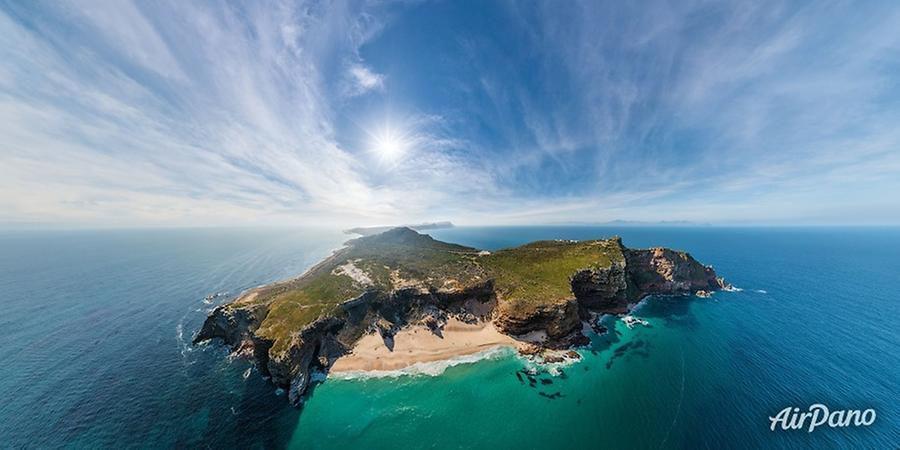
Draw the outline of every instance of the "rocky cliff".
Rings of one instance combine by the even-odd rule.
[[[622,313],[646,295],[676,295],[717,290],[725,285],[712,268],[701,264],[686,253],[660,248],[641,250],[626,249],[619,238],[588,241],[540,241],[491,253],[438,241],[407,228],[396,228],[380,234],[356,239],[298,278],[248,291],[232,302],[213,309],[193,341],[197,343],[218,338],[236,352],[254,360],[263,374],[270,375],[274,384],[287,390],[292,403],[301,404],[313,371],[326,371],[336,359],[348,352],[365,333],[379,333],[389,348],[395,332],[410,325],[424,325],[437,334],[451,316],[467,322],[491,320],[501,332],[550,348],[563,348],[586,343],[581,331],[583,321],[601,313]]]

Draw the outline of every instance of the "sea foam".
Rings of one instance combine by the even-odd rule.
[[[351,371],[335,372],[329,373],[328,377],[332,379],[347,380],[377,378],[393,378],[405,376],[438,376],[444,373],[448,368],[465,364],[469,364],[488,359],[498,359],[513,353],[513,349],[503,346],[500,346],[480,352],[437,361],[416,363],[404,368],[393,370]]]

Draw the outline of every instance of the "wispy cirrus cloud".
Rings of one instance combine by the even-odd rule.
[[[170,3],[149,11],[128,2],[115,5],[56,5],[50,10],[13,11],[0,17],[6,68],[2,77],[3,149],[4,210],[7,220],[40,221],[66,220],[121,223],[166,222],[179,223],[297,221],[376,216],[396,213],[389,197],[366,185],[360,177],[360,164],[335,143],[330,122],[334,113],[323,71],[334,54],[356,52],[338,40],[320,39],[333,13],[289,4],[218,8],[213,5]],[[347,10],[341,21],[352,21],[354,12]]]
[[[544,178],[547,173],[580,180],[569,183],[574,211],[556,213],[564,217],[584,217],[576,205],[604,205],[596,217],[754,222],[851,222],[856,221],[897,222],[896,201],[877,194],[897,188],[900,139],[892,130],[900,115],[900,99],[895,88],[900,17],[886,4],[868,4],[864,9],[841,3],[810,6],[769,3],[711,5],[692,2],[629,5],[613,2],[581,2],[568,9],[546,2],[536,9],[514,2],[507,7],[529,49],[524,58],[503,49],[492,50],[493,58],[475,58],[485,64],[479,68],[497,78],[483,83],[483,92],[510,123],[505,128],[509,144],[523,156],[501,166],[534,184],[533,197],[548,191],[558,198],[554,177]],[[524,67],[529,76],[509,78],[489,67],[499,54],[502,67]],[[853,207],[854,200],[870,213],[848,217],[839,212]],[[481,41],[465,44],[482,52],[494,43]]]
[[[466,223],[584,222],[617,219],[728,222],[897,223],[900,201],[884,193],[900,189],[900,98],[896,68],[900,63],[900,15],[888,4],[844,5],[659,3],[648,7],[611,2],[471,4],[464,2],[316,2],[221,3],[165,2],[74,2],[3,4],[0,10],[0,222],[141,225],[315,223],[390,223],[443,219]],[[371,139],[386,129],[402,138],[402,152],[385,159]],[[479,21],[469,21],[471,8],[479,8]]]

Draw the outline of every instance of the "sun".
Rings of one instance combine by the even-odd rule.
[[[405,133],[395,127],[385,126],[375,132],[370,134],[371,142],[371,151],[377,155],[383,160],[390,161],[396,161],[408,151],[409,147],[408,139]]]

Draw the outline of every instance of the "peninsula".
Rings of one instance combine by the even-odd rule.
[[[645,295],[704,295],[727,286],[711,267],[702,265],[687,253],[662,248],[627,249],[619,238],[581,241],[558,240],[534,242],[518,247],[490,252],[439,241],[404,226],[348,241],[344,246],[297,278],[249,290],[233,301],[213,309],[194,339],[194,344],[219,338],[236,353],[253,359],[261,372],[286,391],[295,405],[302,403],[313,371],[386,369],[480,351],[494,346],[509,345],[530,353],[567,349],[588,343],[583,323],[594,323],[600,314],[624,314]]]
[[[369,227],[358,227],[344,230],[344,234],[356,234],[362,236],[367,236],[382,233],[398,227],[396,226],[373,226]],[[451,228],[455,227],[453,223],[449,221],[442,221],[438,222],[431,222],[407,225],[399,226],[402,227],[409,228],[418,232],[430,230]]]

